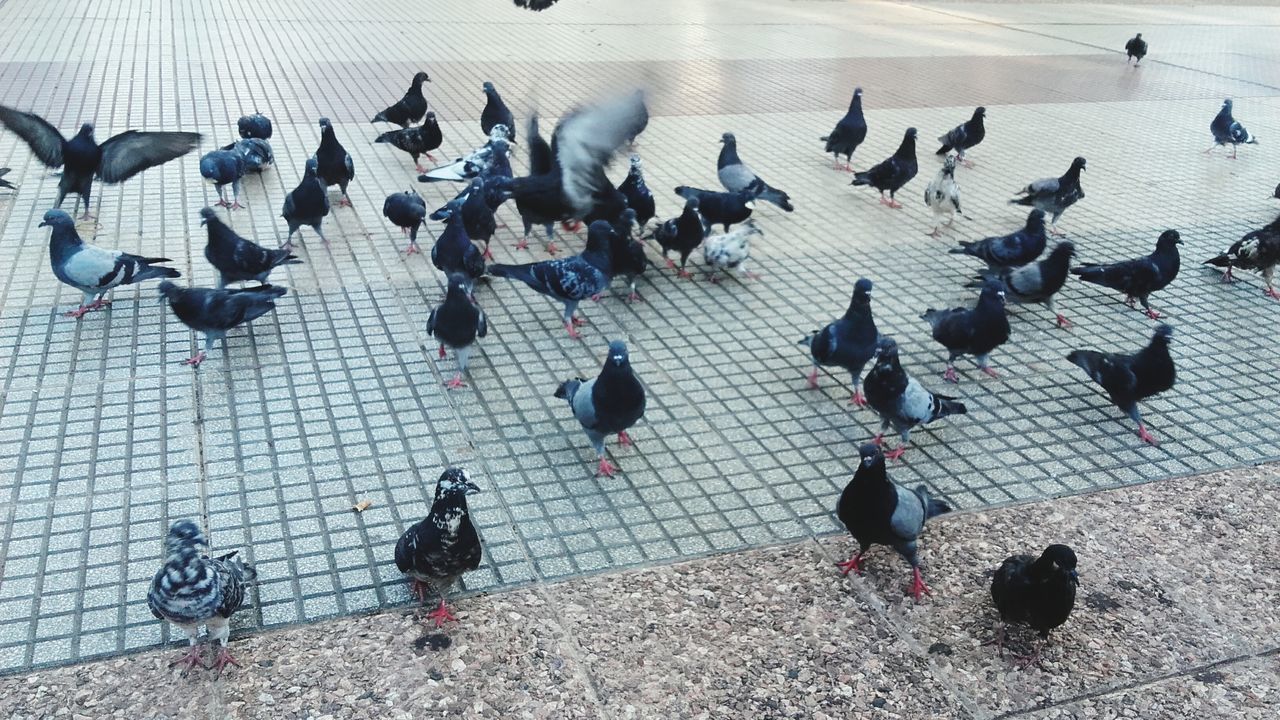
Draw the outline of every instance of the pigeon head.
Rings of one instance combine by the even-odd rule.
[[[696,211],[699,209],[700,201],[697,196],[691,196],[686,199],[685,208],[686,213],[691,210]],[[749,203],[746,207],[752,207]]]
[[[889,361],[896,362],[898,358],[898,345],[894,339],[886,336],[881,338],[877,344],[876,351],[878,360],[882,362],[887,362]]]
[[[1176,230],[1170,229],[1163,232],[1159,237],[1157,241],[1157,251],[1172,251],[1176,245],[1181,244],[1180,235]]]
[[[1280,199],[1280,184],[1278,184],[1275,189],[1273,193],[1273,198],[1276,199]]]
[[[980,295],[980,302],[998,302],[1002,307],[1005,302],[1005,295],[1006,289],[1004,283],[999,279],[995,277],[989,277],[984,281]]]
[[[50,209],[44,213],[42,220],[37,227],[43,227],[48,226],[52,228],[61,228],[74,227],[74,221],[68,213],[59,209]]]
[[[210,207],[206,207],[200,210],[201,221],[200,225],[204,225],[212,220],[216,220],[217,218],[216,212]]]
[[[450,467],[444,471],[438,479],[436,487],[436,499],[452,496],[457,497],[480,492],[480,488],[474,483],[470,481],[465,469],[456,467]]]
[[[487,94],[496,94],[496,89],[492,82],[488,81],[485,81],[482,86],[483,91]]]
[[[195,523],[189,520],[181,520],[173,524],[167,533],[164,543],[165,553],[167,557],[198,553],[207,547],[207,541],[203,533]]]
[[[318,161],[314,158],[306,160],[305,167],[305,176],[308,177],[314,178],[318,170]]]
[[[1223,104],[1223,109],[1229,112],[1233,106],[1233,100],[1229,99],[1224,99]],[[91,126],[89,126],[91,131]]]
[[[911,127],[905,131],[904,138],[909,139],[915,139],[917,136],[917,128]]]
[[[1086,169],[1086,159],[1083,157],[1076,157],[1071,164],[1070,171],[1077,173]]]
[[[510,130],[505,124],[499,123],[494,125],[490,132],[489,137],[491,142],[495,142],[500,140],[504,141],[510,139]]]
[[[636,170],[640,170],[642,166],[642,160],[638,154],[632,154],[630,157],[630,167]],[[1278,187],[1278,192],[1280,192],[1280,187]]]
[[[331,129],[332,127],[330,119],[326,117],[321,117],[318,121],[319,126],[322,130],[327,129]]]
[[[1172,340],[1173,330],[1171,326],[1162,323],[1156,328],[1151,341],[1153,345],[1158,344],[1168,345]]]
[[[722,134],[721,143],[724,144],[736,144],[736,139],[733,133],[726,132]]]
[[[861,97],[863,93],[863,89],[860,87],[855,87],[854,96],[855,97]]]
[[[79,131],[79,135],[86,137],[92,138],[94,134],[95,127],[93,123],[83,123]]]
[[[973,114],[974,119],[981,118],[985,117],[986,108],[982,106],[978,106],[975,110]]]
[[[422,83],[431,81],[429,75],[425,72],[420,71],[414,75],[412,82],[413,85],[420,87]]]
[[[180,288],[172,282],[165,280],[160,283],[157,287],[159,294],[158,300],[161,302],[174,297],[180,292]]]
[[[1047,547],[1033,566],[1033,570],[1043,574],[1067,574],[1072,582],[1078,584],[1077,565],[1077,558],[1074,552],[1070,547],[1060,544],[1054,544]]]
[[[873,287],[873,282],[866,278],[861,278],[856,282],[851,302],[855,305],[868,305],[870,304]]]
[[[1045,230],[1045,211],[1038,209],[1034,209],[1029,212],[1025,226],[1026,231],[1030,233],[1043,234]]]
[[[584,252],[607,252],[612,238],[617,234],[610,223],[605,220],[595,220],[588,226],[588,236]]]
[[[629,353],[624,342],[620,340],[614,340],[610,342],[608,356],[606,360],[606,366],[625,367],[629,367]]]
[[[953,175],[956,167],[956,157],[949,154],[945,156],[942,171],[944,174],[949,176]]]
[[[885,461],[884,456],[879,446],[873,443],[865,443],[859,447],[860,467],[871,468],[877,465],[883,466]]]
[[[428,111],[425,116],[424,123],[436,123],[436,114],[432,111]]]

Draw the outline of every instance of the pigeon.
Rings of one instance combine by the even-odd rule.
[[[213,209],[206,207],[200,211],[202,225],[206,225],[208,238],[204,254],[209,263],[219,272],[219,289],[224,288],[231,283],[253,280],[265,285],[272,270],[283,265],[303,263],[286,249],[269,250],[239,235],[219,218]]]
[[[748,192],[726,193],[683,186],[677,186],[675,190],[676,194],[686,199],[696,198],[699,202],[698,209],[703,227],[703,235],[709,234],[712,226],[716,224],[722,225],[724,232],[728,233],[732,225],[745,221],[751,216],[755,207],[754,197]]]
[[[409,88],[401,99],[394,104],[375,115],[370,122],[386,122],[399,125],[403,128],[407,128],[411,125],[422,120],[428,109],[428,103],[422,92],[422,83],[431,81],[426,72],[417,72],[413,77]]]
[[[968,255],[981,259],[991,268],[996,269],[1024,265],[1033,261],[1044,251],[1047,242],[1044,210],[1032,209],[1029,214],[1023,228],[1009,235],[990,237],[974,242],[962,241],[959,247],[950,249],[948,253]]]
[[[682,214],[676,218],[669,219],[655,227],[652,236],[658,243],[669,268],[675,268],[675,263],[667,254],[674,249],[680,256],[679,277],[690,279],[691,275],[685,269],[689,255],[702,243],[704,236],[704,223],[699,214],[700,200],[697,196],[687,198]]]
[[[516,137],[514,116],[490,81],[485,81],[482,86],[487,99],[486,104],[480,116],[480,122],[482,131],[485,135],[489,135],[495,126],[500,124],[506,127],[509,132],[507,140],[512,143],[516,142]]]
[[[80,318],[89,312],[107,307],[111,301],[104,296],[115,287],[152,279],[181,277],[176,269],[157,265],[172,260],[165,258],[149,258],[101,248],[85,243],[79,236],[71,216],[56,208],[45,212],[38,227],[51,227],[49,250],[51,267],[56,277],[62,282],[81,291],[84,298],[77,309],[65,313],[66,317]]]
[[[984,282],[979,298],[974,308],[929,309],[920,317],[931,325],[933,339],[946,347],[949,353],[944,379],[949,382],[958,383],[959,379],[955,367],[955,358],[969,353],[974,356],[979,370],[992,377],[999,377],[989,365],[989,354],[1009,339],[1010,329],[1005,310],[1005,290],[1003,282],[997,278],[987,278]]]
[[[492,130],[486,143],[470,153],[447,164],[438,166],[417,177],[418,181],[423,183],[442,182],[466,182],[477,176],[491,177],[495,175],[511,176],[508,154],[509,148],[507,141],[511,131],[504,125],[498,125]]]
[[[887,476],[885,456],[876,444],[866,443],[859,448],[860,460],[857,470],[842,492],[836,507],[837,515],[858,544],[858,551],[848,560],[836,564],[846,576],[850,571],[862,575],[865,555],[873,544],[888,545],[909,562],[912,569],[912,581],[906,592],[918,601],[931,592],[923,580],[918,556],[917,541],[927,520],[952,511],[951,507],[941,500],[932,498],[925,485],[908,490],[892,482]]]
[[[419,194],[411,189],[404,192],[388,195],[384,202],[383,213],[386,218],[403,231],[409,238],[410,243],[406,251],[406,255],[422,252],[417,243],[418,232],[426,217],[426,203]]]
[[[1043,303],[1054,313],[1058,327],[1070,328],[1073,324],[1055,309],[1054,296],[1063,286],[1067,278],[1071,260],[1074,256],[1074,245],[1067,240],[1057,244],[1051,252],[1038,262],[1015,267],[1004,267],[987,270],[981,274],[979,280],[965,286],[979,289],[986,278],[995,278],[1004,283],[1007,293],[1006,298],[1022,304],[1033,303]]]
[[[614,234],[610,236],[610,246],[609,251],[610,267],[609,274],[612,278],[623,277],[627,280],[630,290],[627,300],[631,303],[642,302],[643,298],[636,292],[636,280],[647,268],[651,263],[646,254],[643,244],[633,239],[630,230],[636,222],[634,210],[628,208],[624,213],[624,223],[627,227],[621,230],[615,226]]]
[[[479,568],[482,550],[480,538],[471,520],[466,496],[481,491],[463,469],[451,467],[443,472],[437,481],[433,502],[426,518],[408,528],[400,537],[395,547],[395,561],[398,569],[412,579],[412,589],[424,604],[429,590],[440,595],[440,605],[426,617],[439,629],[447,621],[458,621],[447,607],[446,594],[463,573]]]
[[[939,137],[938,141],[942,144],[935,154],[941,156],[947,156],[952,150],[956,151],[958,160],[967,167],[973,167],[973,163],[964,158],[966,151],[980,144],[985,137],[984,121],[985,117],[985,107],[978,106],[969,120],[954,128],[944,135]]]
[[[304,175],[298,186],[286,196],[281,215],[288,222],[289,230],[287,238],[282,247],[289,250],[292,246],[292,238],[302,225],[311,226],[327,246],[328,242],[321,229],[323,218],[330,213],[330,204],[325,186],[317,176],[317,161],[313,158],[306,161]]]
[[[818,139],[826,143],[825,151],[834,154],[834,169],[841,169],[838,158],[841,153],[846,156],[846,162],[843,169],[849,172],[853,171],[850,164],[852,155],[865,139],[868,130],[862,109],[862,87],[856,87],[847,112],[829,134]]]
[[[1233,103],[1232,99],[1225,99],[1221,109],[1211,123],[1210,128],[1215,143],[1203,152],[1207,155],[1219,146],[1230,144],[1232,148],[1231,159],[1236,159],[1238,144],[1258,144],[1258,140],[1242,125],[1233,118],[1232,111]],[[0,114],[0,120],[5,119]]]
[[[1106,390],[1113,404],[1125,411],[1137,425],[1139,439],[1156,446],[1157,442],[1143,422],[1136,402],[1173,388],[1176,378],[1175,365],[1168,351],[1173,331],[1166,323],[1157,327],[1149,345],[1133,354],[1107,353],[1090,350],[1075,350],[1066,357],[1069,361],[1085,370],[1093,381]]]
[[[880,191],[880,203],[892,208],[899,209],[903,206],[895,200],[895,194],[918,173],[915,143],[917,132],[915,128],[908,128],[899,147],[891,157],[863,172],[857,172],[851,185],[858,186],[869,185]],[[883,196],[886,191],[890,194],[888,200]]]
[[[1141,304],[1149,318],[1158,319],[1161,315],[1149,306],[1148,295],[1162,289],[1176,278],[1180,265],[1180,256],[1177,247],[1181,242],[1179,233],[1175,230],[1166,230],[1158,238],[1155,251],[1148,256],[1109,264],[1084,264],[1071,268],[1070,272],[1085,281],[1123,292],[1126,296],[1126,303],[1133,308],[1136,299]]]
[[[225,151],[232,151],[240,155],[244,160],[246,172],[262,173],[270,165],[274,164],[274,154],[271,146],[266,140],[257,138],[245,138],[220,148]]]
[[[201,175],[214,185],[219,197],[218,206],[236,209],[244,207],[238,201],[241,181],[247,169],[244,157],[234,150],[216,150],[208,153],[201,158],[199,165]],[[224,189],[227,184],[232,185],[234,202],[230,203],[225,200]]]
[[[316,177],[327,187],[337,184],[343,196],[337,205],[351,207],[351,202],[347,191],[348,185],[355,175],[354,163],[351,157],[337,139],[332,125],[328,118],[322,118],[318,121],[321,128],[321,142],[313,158],[317,161]]]
[[[1279,300],[1280,295],[1273,286],[1273,276],[1276,265],[1280,263],[1280,216],[1266,226],[1245,235],[1223,253],[1203,262],[1209,265],[1226,268],[1223,278],[1224,282],[1230,282],[1234,280],[1232,273],[1233,268],[1260,271],[1267,285],[1264,295]]]
[[[240,289],[181,288],[166,280],[159,284],[161,300],[167,300],[171,309],[181,322],[193,330],[205,333],[204,349],[182,363],[196,368],[207,358],[215,340],[224,339],[228,330],[258,318],[274,309],[276,300],[286,294],[287,288],[269,285]]]
[[[263,114],[256,113],[238,118],[237,127],[239,136],[243,139],[254,139],[269,140],[273,135],[272,121]]]
[[[808,388],[818,389],[818,367],[822,366],[843,368],[851,373],[854,389],[850,402],[859,407],[865,406],[867,402],[861,391],[862,371],[868,361],[875,356],[880,335],[876,327],[871,310],[872,281],[863,277],[856,282],[849,306],[842,317],[801,340],[799,344],[808,346],[814,367],[808,376]]]
[[[517,212],[521,215],[523,226],[523,235],[514,247],[518,249],[527,249],[529,236],[535,224],[542,225],[547,237],[546,248],[549,254],[555,255],[559,250],[555,241],[554,225],[559,213],[559,207],[540,201],[540,196],[536,194],[527,194],[516,199]],[[535,111],[528,120],[529,176],[548,176],[554,172],[555,162],[551,146],[539,133],[538,115]],[[548,214],[544,209],[544,205],[551,207],[555,212]]]
[[[728,272],[736,269],[747,278],[754,280],[760,279],[760,275],[745,269],[750,255],[750,244],[753,238],[763,237],[763,231],[758,228],[753,220],[749,220],[731,232],[707,237],[703,243],[704,262],[709,266],[710,271],[708,279],[715,284],[719,282],[718,271]]]
[[[433,265],[447,276],[458,274],[466,277],[468,293],[472,292],[475,280],[485,274],[485,264],[482,251],[473,244],[466,231],[464,221],[455,216],[447,223],[431,249],[431,257]]]
[[[646,404],[645,389],[632,370],[626,344],[619,339],[609,342],[609,350],[600,374],[594,379],[577,378],[563,382],[554,393],[554,397],[566,400],[596,451],[598,461],[596,474],[611,477],[620,469],[607,459],[605,449],[605,440],[608,435],[617,434],[620,445],[632,448],[634,444],[627,431],[643,417]]]
[[[92,217],[89,213],[92,184],[95,177],[108,184],[121,183],[146,169],[160,165],[184,155],[197,147],[201,137],[199,133],[181,132],[143,132],[131,130],[115,135],[100,145],[94,140],[94,125],[86,122],[72,139],[67,140],[49,123],[37,115],[0,105],[0,123],[19,136],[42,163],[51,168],[63,167],[54,207],[59,209],[67,193],[77,193],[76,211],[82,198],[85,204],[85,218]]]
[[[794,208],[790,201],[788,194],[767,184],[748,166],[743,163],[737,153],[736,139],[733,133],[723,133],[721,141],[723,145],[717,161],[717,174],[722,185],[729,193],[748,192],[754,197],[774,204],[787,212],[792,212]]]
[[[1056,227],[1058,220],[1065,210],[1085,196],[1080,184],[1080,172],[1086,169],[1086,160],[1082,157],[1076,157],[1065,174],[1058,178],[1044,178],[1033,182],[1016,193],[1025,197],[1011,199],[1008,203],[1037,208],[1051,214],[1050,233],[1056,235],[1065,234]]]
[[[2,178],[12,170],[6,167],[4,168],[0,168],[0,189],[7,189],[16,191],[17,187],[10,182]]]
[[[477,177],[451,201],[428,216],[433,220],[449,222],[456,216],[461,218],[468,237],[474,241],[482,242],[484,246],[483,257],[487,260],[493,259],[489,244],[497,228],[495,210],[503,201],[501,191],[493,191],[493,184],[485,181],[484,177]]]
[[[170,666],[181,665],[187,670],[203,665],[203,653],[198,641],[199,626],[206,626],[210,641],[218,642],[219,648],[213,667],[220,671],[227,665],[241,666],[225,647],[230,633],[229,619],[244,603],[248,584],[257,579],[256,570],[236,557],[238,550],[212,559],[207,555],[208,541],[197,525],[190,520],[181,520],[171,525],[164,542],[164,562],[153,578],[147,594],[147,604],[155,618],[169,621],[186,632],[190,646],[188,652],[171,662]]]
[[[427,323],[427,332],[439,341],[439,359],[444,360],[446,347],[454,349],[458,362],[457,374],[443,385],[448,388],[453,389],[466,386],[463,380],[472,346],[476,340],[487,336],[487,319],[485,313],[470,299],[469,280],[466,276],[456,274],[450,276],[446,297],[442,304],[431,311]]]
[[[380,134],[374,142],[390,145],[409,154],[415,163],[415,170],[420,173],[428,172],[419,162],[420,156],[424,155],[432,162],[436,162],[431,152],[442,145],[442,133],[435,116],[434,112],[427,112],[423,123],[419,126],[390,131]]]
[[[949,216],[945,226],[951,228],[957,213],[963,215],[960,205],[960,189],[954,178],[956,159],[952,156],[948,155],[944,160],[943,166],[927,187],[924,195],[925,203],[933,212],[935,221],[935,227],[929,235],[936,238],[941,234],[941,218],[944,214]]]
[[[559,0],[513,0],[516,7],[523,8],[534,11],[540,11],[549,8]]]
[[[552,172],[554,165],[554,156],[550,145],[541,135],[539,131],[539,115],[535,112],[528,118],[527,140],[529,147],[529,169],[531,175],[540,175]]]
[[[1134,60],[1134,67],[1138,66],[1147,53],[1148,46],[1141,33],[1137,33],[1135,37],[1126,42],[1125,49],[1127,56],[1126,63],[1130,60]]]
[[[1047,643],[1049,632],[1065,623],[1073,609],[1078,585],[1077,559],[1073,550],[1066,545],[1054,544],[1048,546],[1038,558],[1025,553],[1006,558],[995,572],[991,583],[991,595],[1002,622],[994,642],[1002,655],[1006,631],[1004,625],[1012,623],[1025,623],[1038,633],[1041,639]],[[1039,649],[1022,658],[1024,667],[1038,662],[1040,653]]]
[[[610,284],[612,263],[608,252],[614,231],[607,221],[600,220],[589,225],[586,246],[581,254],[565,258],[520,265],[493,264],[488,267],[489,274],[521,281],[540,293],[561,301],[564,305],[563,320],[570,336],[575,339],[581,338],[575,326],[587,322],[574,316],[578,304],[583,300],[601,295]]]
[[[903,370],[900,364],[897,343],[890,337],[880,337],[875,363],[865,378],[864,383],[867,404],[881,416],[881,430],[872,441],[877,445],[882,445],[884,434],[891,425],[900,433],[901,443],[899,447],[885,453],[885,458],[897,460],[905,453],[912,428],[952,415],[966,414],[967,410],[965,405],[951,397],[931,393]]]
[[[628,207],[635,211],[637,223],[642,230],[656,214],[656,200],[644,180],[641,157],[633,154],[630,158],[630,165],[628,173],[625,179],[618,189],[626,199]]]

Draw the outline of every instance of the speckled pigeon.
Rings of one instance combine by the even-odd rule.
[[[447,606],[447,592],[465,572],[478,569],[482,555],[481,540],[471,519],[466,496],[481,491],[471,480],[464,469],[451,467],[445,470],[438,479],[432,504],[426,518],[411,526],[400,536],[395,548],[395,562],[398,569],[412,579],[412,589],[425,604],[428,590],[440,595],[440,604],[427,616],[439,629],[447,621],[457,621]]]

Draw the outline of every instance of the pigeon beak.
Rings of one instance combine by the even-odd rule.
[[[1074,584],[1078,585],[1078,573],[1075,569],[1070,572],[1070,578]]]
[[[202,218],[199,224],[201,226],[205,226],[207,223],[207,219],[202,217]]]
[[[466,490],[465,494],[470,495],[480,493],[481,489],[475,483],[468,481],[466,484]]]
[[[40,228],[44,227],[49,225],[50,224],[42,220],[38,225],[37,227]]]

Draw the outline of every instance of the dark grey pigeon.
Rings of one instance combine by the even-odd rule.
[[[495,173],[491,166],[498,166],[497,174],[511,175],[508,155],[509,147],[507,140],[511,131],[504,125],[498,125],[493,128],[486,143],[466,156],[458,158],[447,164],[438,166],[418,177],[418,181],[423,183],[442,182],[465,182],[477,176],[491,177]],[[507,167],[505,173],[500,170],[503,166]]]
[[[600,374],[594,379],[577,378],[562,383],[553,396],[567,401],[593,446],[598,458],[597,475],[612,476],[620,469],[607,459],[605,449],[605,437],[617,433],[621,446],[634,447],[633,442],[627,432],[643,417],[646,404],[645,389],[633,372],[625,343],[619,340],[610,341],[608,354]]]
[[[413,77],[409,88],[401,99],[391,106],[383,110],[373,117],[371,122],[386,122],[399,125],[406,128],[422,119],[428,110],[428,103],[422,91],[423,82],[431,82],[427,72],[418,72]]]
[[[1084,281],[1117,290],[1125,294],[1127,305],[1134,308],[1135,300],[1141,304],[1149,318],[1158,319],[1162,315],[1149,306],[1149,295],[1166,287],[1176,278],[1180,268],[1180,254],[1176,246],[1181,244],[1180,235],[1176,230],[1166,230],[1158,238],[1155,251],[1148,256],[1109,264],[1098,264],[1088,263],[1072,268],[1070,272]]]
[[[287,221],[289,228],[288,236],[282,247],[289,250],[292,246],[292,238],[302,225],[308,225],[314,229],[327,246],[328,242],[322,231],[323,218],[330,213],[330,204],[325,186],[316,175],[317,163],[313,157],[306,162],[304,176],[298,186],[286,196],[281,215]]]
[[[1069,273],[1071,260],[1074,256],[1074,245],[1067,240],[1059,243],[1048,255],[1039,261],[1021,266],[990,269],[982,272],[979,280],[965,286],[979,289],[986,278],[996,278],[1003,282],[1006,288],[1007,298],[1021,304],[1038,303],[1044,304],[1054,313],[1058,327],[1070,328],[1073,324],[1055,309],[1054,297],[1064,285]]]
[[[451,389],[464,387],[463,375],[466,371],[470,353],[475,341],[487,335],[487,319],[485,313],[472,301],[469,290],[469,279],[462,275],[450,275],[446,297],[442,304],[431,311],[426,325],[428,333],[439,341],[439,357],[442,361],[446,356],[446,347],[454,349],[458,362],[457,374],[444,385]]]
[[[736,139],[733,133],[723,133],[721,141],[723,146],[717,161],[718,178],[727,191],[732,193],[745,192],[750,193],[753,197],[773,203],[787,212],[792,212],[794,208],[787,193],[769,185],[738,157]]]
[[[555,4],[558,0],[513,0],[516,7],[523,8],[534,11],[541,11],[549,8]]]
[[[268,249],[240,236],[230,227],[220,219],[212,208],[203,208],[200,213],[202,218],[201,224],[206,226],[208,236],[204,255],[212,266],[220,272],[219,289],[231,283],[253,280],[265,285],[272,270],[283,265],[303,263],[286,249]]]
[[[863,172],[856,172],[851,186],[871,186],[880,191],[880,203],[895,209],[901,209],[902,205],[895,200],[896,192],[917,175],[918,167],[916,156],[916,140],[917,132],[915,128],[908,128],[899,147],[891,157]],[[884,192],[890,193],[886,200]]]
[[[1137,33],[1135,37],[1126,42],[1125,48],[1127,55],[1127,61],[1134,60],[1134,66],[1137,67],[1148,52],[1148,44],[1143,38],[1141,33]]]
[[[274,154],[269,142],[263,139],[253,138],[246,138],[223,147],[222,150],[237,152],[244,160],[247,172],[261,173],[270,165],[274,164]]]
[[[1091,379],[1105,390],[1114,405],[1128,414],[1138,427],[1138,435],[1143,441],[1153,445],[1158,444],[1144,424],[1136,402],[1173,388],[1176,378],[1175,366],[1169,352],[1173,329],[1164,323],[1157,327],[1147,347],[1133,354],[1107,353],[1090,350],[1075,350],[1067,356],[1068,361],[1084,369]]]
[[[427,112],[422,125],[383,133],[375,139],[375,143],[388,144],[411,155],[417,171],[421,173],[428,172],[419,162],[420,156],[425,155],[429,161],[434,163],[435,159],[430,152],[439,148],[444,140],[434,112]]]
[[[17,187],[10,182],[2,178],[12,170],[6,167],[4,168],[0,168],[0,189],[7,189],[16,191]]]
[[[237,124],[238,133],[242,139],[256,139],[269,140],[273,135],[273,128],[270,119],[260,113],[249,114],[239,118]]]
[[[406,255],[422,252],[417,243],[418,232],[427,215],[425,202],[417,192],[411,189],[401,193],[394,193],[388,196],[384,202],[383,213],[386,218],[402,230],[402,233],[408,236],[410,244],[406,250]]]
[[[208,153],[201,158],[199,165],[201,175],[214,185],[219,197],[218,206],[236,209],[243,207],[238,200],[242,178],[248,169],[244,157],[234,150],[216,150]],[[225,198],[224,189],[227,184],[232,185],[234,202],[228,202]]]
[[[887,458],[896,460],[904,454],[913,428],[952,415],[966,414],[967,410],[964,404],[951,397],[931,393],[902,369],[899,359],[897,343],[891,337],[881,337],[875,363],[863,381],[868,405],[880,415],[882,421],[880,431],[872,441],[877,445],[882,445],[884,433],[892,426],[900,433],[901,443],[897,449],[884,453]]]
[[[1046,178],[1035,181],[1017,192],[1025,197],[1011,199],[1008,203],[1037,208],[1051,215],[1050,233],[1056,235],[1065,234],[1057,229],[1056,223],[1065,210],[1085,196],[1080,184],[1080,172],[1086,169],[1086,160],[1082,157],[1076,157],[1067,172],[1059,178]]]
[[[563,320],[571,338],[577,339],[581,337],[575,326],[587,322],[573,316],[579,303],[586,299],[600,296],[608,287],[611,280],[610,271],[612,267],[609,251],[612,236],[616,233],[607,221],[599,220],[590,225],[585,249],[581,254],[565,258],[520,265],[493,264],[488,267],[489,274],[521,281],[539,293],[560,301],[564,304]]]
[[[989,268],[1001,268],[1021,266],[1031,262],[1038,258],[1045,248],[1047,242],[1044,210],[1032,209],[1029,214],[1023,228],[1009,235],[990,237],[975,242],[961,241],[959,247],[950,249],[949,253],[973,256],[986,262]]]
[[[610,238],[609,258],[611,267],[608,274],[613,278],[622,277],[627,280],[630,290],[627,301],[631,303],[644,302],[636,289],[636,280],[652,263],[647,257],[643,243],[633,238],[632,230],[638,225],[634,210],[629,208],[624,212],[620,223],[614,226],[614,233]]]
[[[431,249],[431,258],[434,266],[447,276],[460,275],[466,278],[468,292],[472,292],[475,280],[485,274],[485,266],[482,251],[473,244],[466,232],[464,222],[456,215],[447,223]]]
[[[467,235],[471,240],[483,243],[484,249],[482,254],[485,261],[494,259],[489,245],[497,227],[495,211],[504,201],[502,192],[493,190],[492,184],[481,177],[474,178],[471,184],[446,204],[429,215],[430,219],[448,223],[460,217]]]
[[[332,125],[328,118],[320,118],[319,123],[322,135],[320,144],[313,158],[317,161],[316,176],[326,186],[338,185],[343,196],[337,205],[351,207],[351,202],[347,191],[350,181],[356,176],[352,158],[337,139]]]
[[[862,87],[856,87],[848,110],[828,136],[824,136],[819,139],[826,143],[825,151],[834,154],[834,169],[841,169],[838,159],[840,154],[844,154],[846,158],[844,169],[849,172],[854,172],[850,164],[852,155],[865,139],[868,129],[862,110]]]
[[[508,131],[507,141],[516,143],[516,133],[514,116],[490,81],[485,81],[482,86],[486,97],[486,104],[481,114],[480,121],[482,132],[488,136],[496,125],[504,125]]]
[[[727,193],[684,186],[676,186],[675,193],[687,200],[695,198],[698,202],[697,209],[702,221],[704,236],[710,233],[713,225],[720,224],[727,233],[732,225],[745,221],[750,218],[755,208],[755,197],[748,192]]]
[[[166,280],[160,283],[159,289],[162,300],[167,300],[176,317],[191,329],[205,334],[204,348],[183,363],[197,368],[207,357],[215,340],[225,339],[227,331],[264,315],[275,308],[275,301],[287,293],[284,287],[265,285],[243,289],[181,288]]]
[[[686,269],[688,256],[703,242],[705,234],[704,220],[700,215],[700,196],[694,195],[686,199],[685,206],[680,216],[666,220],[655,227],[652,236],[660,246],[669,268],[676,268],[675,262],[667,255],[671,251],[675,251],[681,256],[678,274],[680,278],[692,278]]]
[[[839,367],[851,372],[854,389],[850,402],[860,407],[867,405],[861,391],[862,371],[869,360],[875,356],[880,336],[872,316],[871,299],[873,284],[871,280],[863,278],[856,282],[850,304],[843,317],[829,324],[824,328],[801,340],[800,344],[809,347],[814,366],[808,377],[809,388],[818,389],[818,366]]]
[[[996,278],[987,278],[984,282],[979,298],[974,308],[959,307],[941,310],[929,309],[920,317],[931,325],[933,339],[946,347],[949,353],[944,379],[957,384],[959,380],[955,367],[955,359],[963,355],[973,355],[979,369],[991,377],[999,377],[989,365],[989,354],[1009,339],[1010,329],[1005,309],[1005,289],[1002,281]]]
[[[395,561],[398,569],[412,579],[412,589],[425,604],[429,590],[440,596],[440,604],[427,617],[438,629],[447,621],[458,620],[448,609],[446,594],[464,573],[478,568],[482,557],[482,548],[480,538],[471,520],[466,496],[481,491],[468,477],[465,470],[451,467],[445,470],[437,481],[433,502],[426,518],[408,528],[399,539],[395,548]]]
[[[1002,620],[994,642],[1002,656],[1007,624],[1026,623],[1039,634],[1043,645],[1047,643],[1049,632],[1067,621],[1074,606],[1078,584],[1077,559],[1073,550],[1066,545],[1056,544],[1047,547],[1038,558],[1023,553],[1006,558],[993,574],[990,594]],[[1020,657],[1022,668],[1039,662],[1041,647],[1037,647],[1032,653]]]
[[[1231,160],[1237,158],[1237,148],[1239,144],[1258,144],[1258,140],[1241,124],[1235,120],[1232,114],[1233,103],[1232,99],[1225,99],[1220,111],[1211,122],[1210,129],[1214,139],[1214,144],[1203,153],[1208,154],[1218,147],[1227,144],[1232,146]]]
[[[985,136],[985,107],[976,107],[973,114],[969,120],[954,128],[937,140],[942,144],[935,154],[941,156],[946,156],[954,149],[957,154],[957,159],[967,167],[973,167],[973,163],[964,158],[966,151],[981,143]]]

